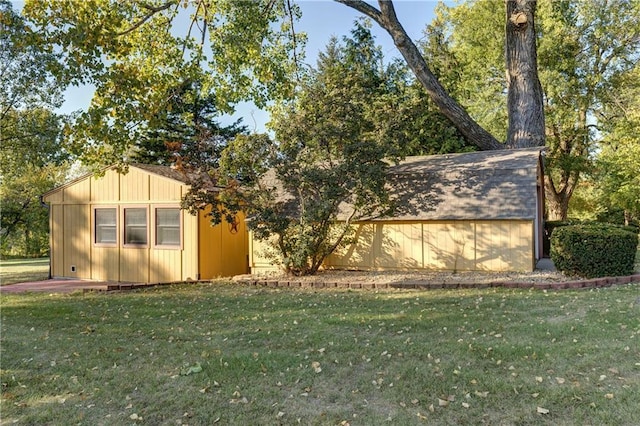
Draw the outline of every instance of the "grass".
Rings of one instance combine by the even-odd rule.
[[[4,259],[0,260],[0,285],[5,285],[23,282],[44,280],[48,278],[49,272],[49,258],[27,258],[23,259]]]
[[[327,291],[267,289],[221,284],[168,287],[128,293],[52,295],[34,294],[0,296],[2,307],[1,346],[2,422],[23,424],[152,425],[270,424],[353,425],[403,424],[640,425],[640,289],[637,284],[593,290],[567,290],[555,292],[497,289],[443,291]]]

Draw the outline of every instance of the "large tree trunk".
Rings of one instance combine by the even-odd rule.
[[[396,17],[395,10],[391,0],[378,0],[380,10],[361,0],[335,0],[358,11],[371,18],[390,34],[396,46],[415,75],[430,97],[439,109],[441,113],[447,117],[469,141],[483,150],[504,149],[505,145],[496,140],[492,135],[474,121],[460,104],[451,97],[430,70],[424,58],[417,47],[410,38]]]
[[[506,145],[510,148],[518,148],[538,146],[545,146],[545,128],[543,94],[542,88],[538,77],[537,64],[536,35],[534,19],[536,6],[536,0],[506,0],[506,32],[505,53],[507,69],[508,104],[508,129]]]
[[[551,170],[547,170],[545,177],[545,198],[548,216],[548,220],[555,221],[559,221],[566,220],[568,212],[569,202],[578,183],[580,175],[578,171],[568,172],[561,172],[559,177],[552,178],[551,174]]]

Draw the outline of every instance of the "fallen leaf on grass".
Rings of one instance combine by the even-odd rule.
[[[539,376],[535,376],[537,377],[535,378],[536,382],[541,383],[543,382],[543,377]]]
[[[315,373],[319,373],[323,370],[322,369],[319,362],[315,361],[311,363],[312,368],[314,369]]]
[[[606,395],[605,393],[605,398],[609,399],[613,399],[614,398],[614,394],[612,393],[607,393]]]
[[[438,399],[438,405],[442,407],[445,407],[449,405],[449,402],[450,401],[439,398]]]
[[[549,414],[549,410],[545,408],[541,407],[538,406],[536,410],[538,414]]]
[[[465,402],[463,402],[462,405],[464,408],[469,408],[470,406],[471,405]]]
[[[204,370],[203,369],[199,362],[194,365],[187,368],[185,368],[181,370],[181,375],[185,376],[193,374],[202,372]]]
[[[560,377],[557,377],[555,378],[558,384],[563,384],[565,383],[565,379]]]
[[[487,397],[489,392],[487,391],[482,392],[478,391],[475,391],[474,393],[476,396],[485,398]]]

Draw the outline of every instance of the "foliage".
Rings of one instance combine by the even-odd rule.
[[[58,58],[49,47],[41,44],[33,30],[12,8],[10,2],[0,1],[0,121],[0,198],[2,206],[0,210],[0,250],[3,255],[11,254],[15,255],[40,256],[46,254],[48,247],[48,211],[40,204],[39,196],[62,182],[67,165],[68,155],[61,145],[61,134],[67,118],[51,112],[61,103],[62,84],[51,75],[58,67]]]
[[[638,234],[616,226],[601,224],[564,226],[556,229],[551,236],[551,256],[556,268],[564,273],[583,276],[588,278],[612,276],[623,276],[632,274],[634,270],[634,265],[638,241]]]
[[[429,60],[435,74],[454,98],[458,99],[473,118],[499,140],[506,140],[507,125],[506,92],[504,48],[504,11],[489,2],[473,2],[451,7],[441,3],[435,9],[435,19],[425,27],[425,36],[420,45],[420,49]]]
[[[33,106],[48,105],[52,107],[58,107],[62,102],[62,87],[57,79],[53,78],[52,73],[59,71],[59,54],[55,53],[51,46],[42,43],[34,29],[13,9],[11,0],[0,0],[0,123],[3,134],[6,115],[12,111],[28,109]]]
[[[209,204],[214,205],[212,220],[216,224],[224,216],[232,222],[239,210],[246,210],[255,238],[273,241],[272,258],[290,273],[299,274],[315,273],[326,256],[348,240],[351,221],[383,213],[389,206],[385,189],[387,163],[382,159],[417,153],[451,152],[470,148],[446,120],[435,111],[422,108],[420,103],[425,100],[400,64],[394,63],[385,66],[381,51],[370,32],[368,21],[357,21],[350,36],[341,41],[333,39],[319,58],[317,69],[310,69],[302,81],[295,101],[280,103],[273,107],[272,127],[278,142],[274,142],[266,135],[236,136],[222,152],[219,166],[211,162],[205,167],[188,169],[187,176],[198,176],[182,204],[193,211]],[[179,165],[193,164],[193,159],[178,157]]]
[[[549,292],[506,289],[409,291],[390,290],[358,291],[254,288],[220,283],[202,285],[192,284],[110,294],[2,294],[2,378],[3,422],[22,424],[242,424],[468,424],[486,423],[507,424],[640,424],[640,413],[633,408],[640,397],[640,380],[637,373],[639,327],[637,311],[638,284],[601,289]],[[549,410],[549,414],[537,414],[537,406]],[[180,375],[199,366],[202,372]]]
[[[231,126],[221,126],[217,121],[219,114],[215,106],[215,100],[212,95],[204,93],[201,82],[193,81],[186,81],[180,86],[173,88],[166,94],[167,106],[162,112],[153,117],[146,132],[142,134],[140,140],[136,142],[134,152],[131,157],[131,161],[148,164],[172,165],[177,162],[180,167],[188,169],[189,173],[218,168],[218,160],[227,140],[238,133],[246,131],[245,127],[239,125],[240,120]]]
[[[536,16],[538,31],[538,62],[541,81],[545,95],[545,112],[547,149],[546,164],[546,192],[550,219],[566,219],[569,201],[582,175],[592,168],[592,153],[607,124],[602,114],[614,101],[621,81],[636,62],[640,41],[635,35],[640,32],[640,9],[637,2],[616,1],[604,4],[595,0],[583,1],[546,1],[538,1]],[[450,7],[438,6],[436,20],[427,29],[427,38],[422,47],[440,78],[451,92],[480,124],[500,139],[506,136],[507,123],[505,106],[507,89],[504,77],[504,61],[503,12],[488,2],[472,2]]]
[[[88,110],[80,115],[68,136],[71,147],[89,164],[106,165],[121,163],[128,157],[132,144],[153,129],[154,119],[170,106],[171,98],[166,95],[188,81],[199,81],[203,99],[210,99],[217,111],[231,112],[234,104],[242,100],[253,100],[260,108],[270,100],[290,96],[300,49],[304,42],[304,34],[294,33],[293,24],[299,13],[298,8],[288,2],[272,1],[240,2],[233,0],[206,1],[202,0],[134,1],[94,0],[79,2],[72,0],[26,1],[23,12],[34,22],[42,38],[53,48],[64,52],[64,68],[58,74],[71,84],[89,84],[95,86],[95,93]]]
[[[227,180],[220,171],[220,159],[230,140],[247,130],[237,122],[229,126],[222,126],[216,121],[218,114],[213,97],[202,90],[202,82],[186,81],[178,87],[174,88],[167,93],[168,105],[165,111],[153,118],[148,129],[137,144],[131,160],[135,162],[173,166],[184,175],[185,181],[190,187],[188,192],[183,196],[181,206],[194,214],[199,210],[220,204],[219,192],[228,184],[235,189],[235,176]],[[223,210],[215,208],[208,213],[213,224],[221,222]],[[229,222],[235,221],[235,214],[239,211],[239,207],[225,213]],[[247,147],[250,152],[254,147]]]
[[[624,214],[624,221],[628,223],[634,220],[640,223],[640,140],[637,129],[640,128],[640,66],[637,62],[632,72],[619,77],[619,87],[615,93],[611,93],[611,102],[607,103],[604,143],[601,151],[598,156],[597,169],[594,178],[596,186],[600,191],[602,203],[609,210],[622,210]]]
[[[221,175],[233,177],[244,186],[221,192],[220,198],[231,213],[244,205],[255,237],[273,242],[278,261],[287,272],[299,275],[315,273],[329,254],[346,241],[353,221],[381,214],[390,207],[385,186],[388,163],[383,159],[399,154],[403,139],[401,126],[392,126],[393,120],[376,120],[376,109],[384,99],[395,99],[396,92],[389,74],[396,70],[392,66],[385,70],[382,66],[382,55],[365,24],[356,23],[351,36],[340,43],[334,38],[320,56],[316,70],[311,70],[302,82],[295,101],[274,106],[272,124],[278,143],[261,134],[235,138],[223,154]]]

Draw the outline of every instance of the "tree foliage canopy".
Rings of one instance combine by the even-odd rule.
[[[615,102],[623,76],[628,74],[640,56],[640,8],[637,2],[618,0],[604,3],[596,0],[576,1],[571,0],[559,1],[537,1],[538,54],[539,74],[543,89],[546,127],[547,165],[546,194],[552,220],[566,217],[569,201],[581,176],[592,167],[592,155],[608,124],[604,114],[607,106]],[[422,46],[426,57],[432,58],[433,67],[452,93],[481,125],[500,139],[507,135],[506,84],[503,74],[504,32],[501,13],[489,2],[472,2],[453,7],[439,6],[436,20],[427,29],[428,38]]]
[[[388,128],[376,120],[372,105],[395,92],[388,75],[394,67],[384,69],[381,53],[367,27],[357,23],[350,38],[345,38],[342,43],[334,38],[318,61],[318,66],[302,78],[295,100],[283,103],[274,108],[271,125],[275,133],[277,143],[265,135],[236,136],[222,153],[220,168],[215,171],[219,188],[217,196],[222,213],[231,215],[241,209],[245,211],[255,238],[272,241],[274,257],[290,274],[307,274],[316,272],[325,258],[348,237],[352,221],[381,213],[390,207],[385,185],[387,164],[384,159],[395,154],[396,145],[389,143]],[[206,192],[193,188],[187,199],[191,206],[198,205]]]
[[[69,137],[75,152],[81,153],[87,163],[112,164],[126,160],[133,143],[152,127],[154,118],[164,110],[171,100],[166,95],[185,81],[200,81],[203,97],[212,96],[216,110],[229,113],[237,102],[251,99],[261,108],[270,100],[291,96],[297,61],[304,42],[304,35],[293,32],[293,24],[299,12],[297,6],[278,1],[241,2],[233,0],[165,0],[136,1],[92,0],[80,2],[73,0],[26,1],[24,12],[34,23],[45,42],[63,53],[64,68],[58,74],[71,84],[89,84],[95,86],[95,93],[88,110],[80,115]]]
[[[49,46],[41,44],[35,32],[13,8],[10,2],[2,0],[0,4],[0,201],[0,245],[3,254],[26,255],[42,255],[48,251],[48,211],[40,205],[39,196],[63,181],[69,157],[61,144],[61,133],[67,119],[51,111],[61,104],[62,85],[55,75],[59,68],[58,57]]]

